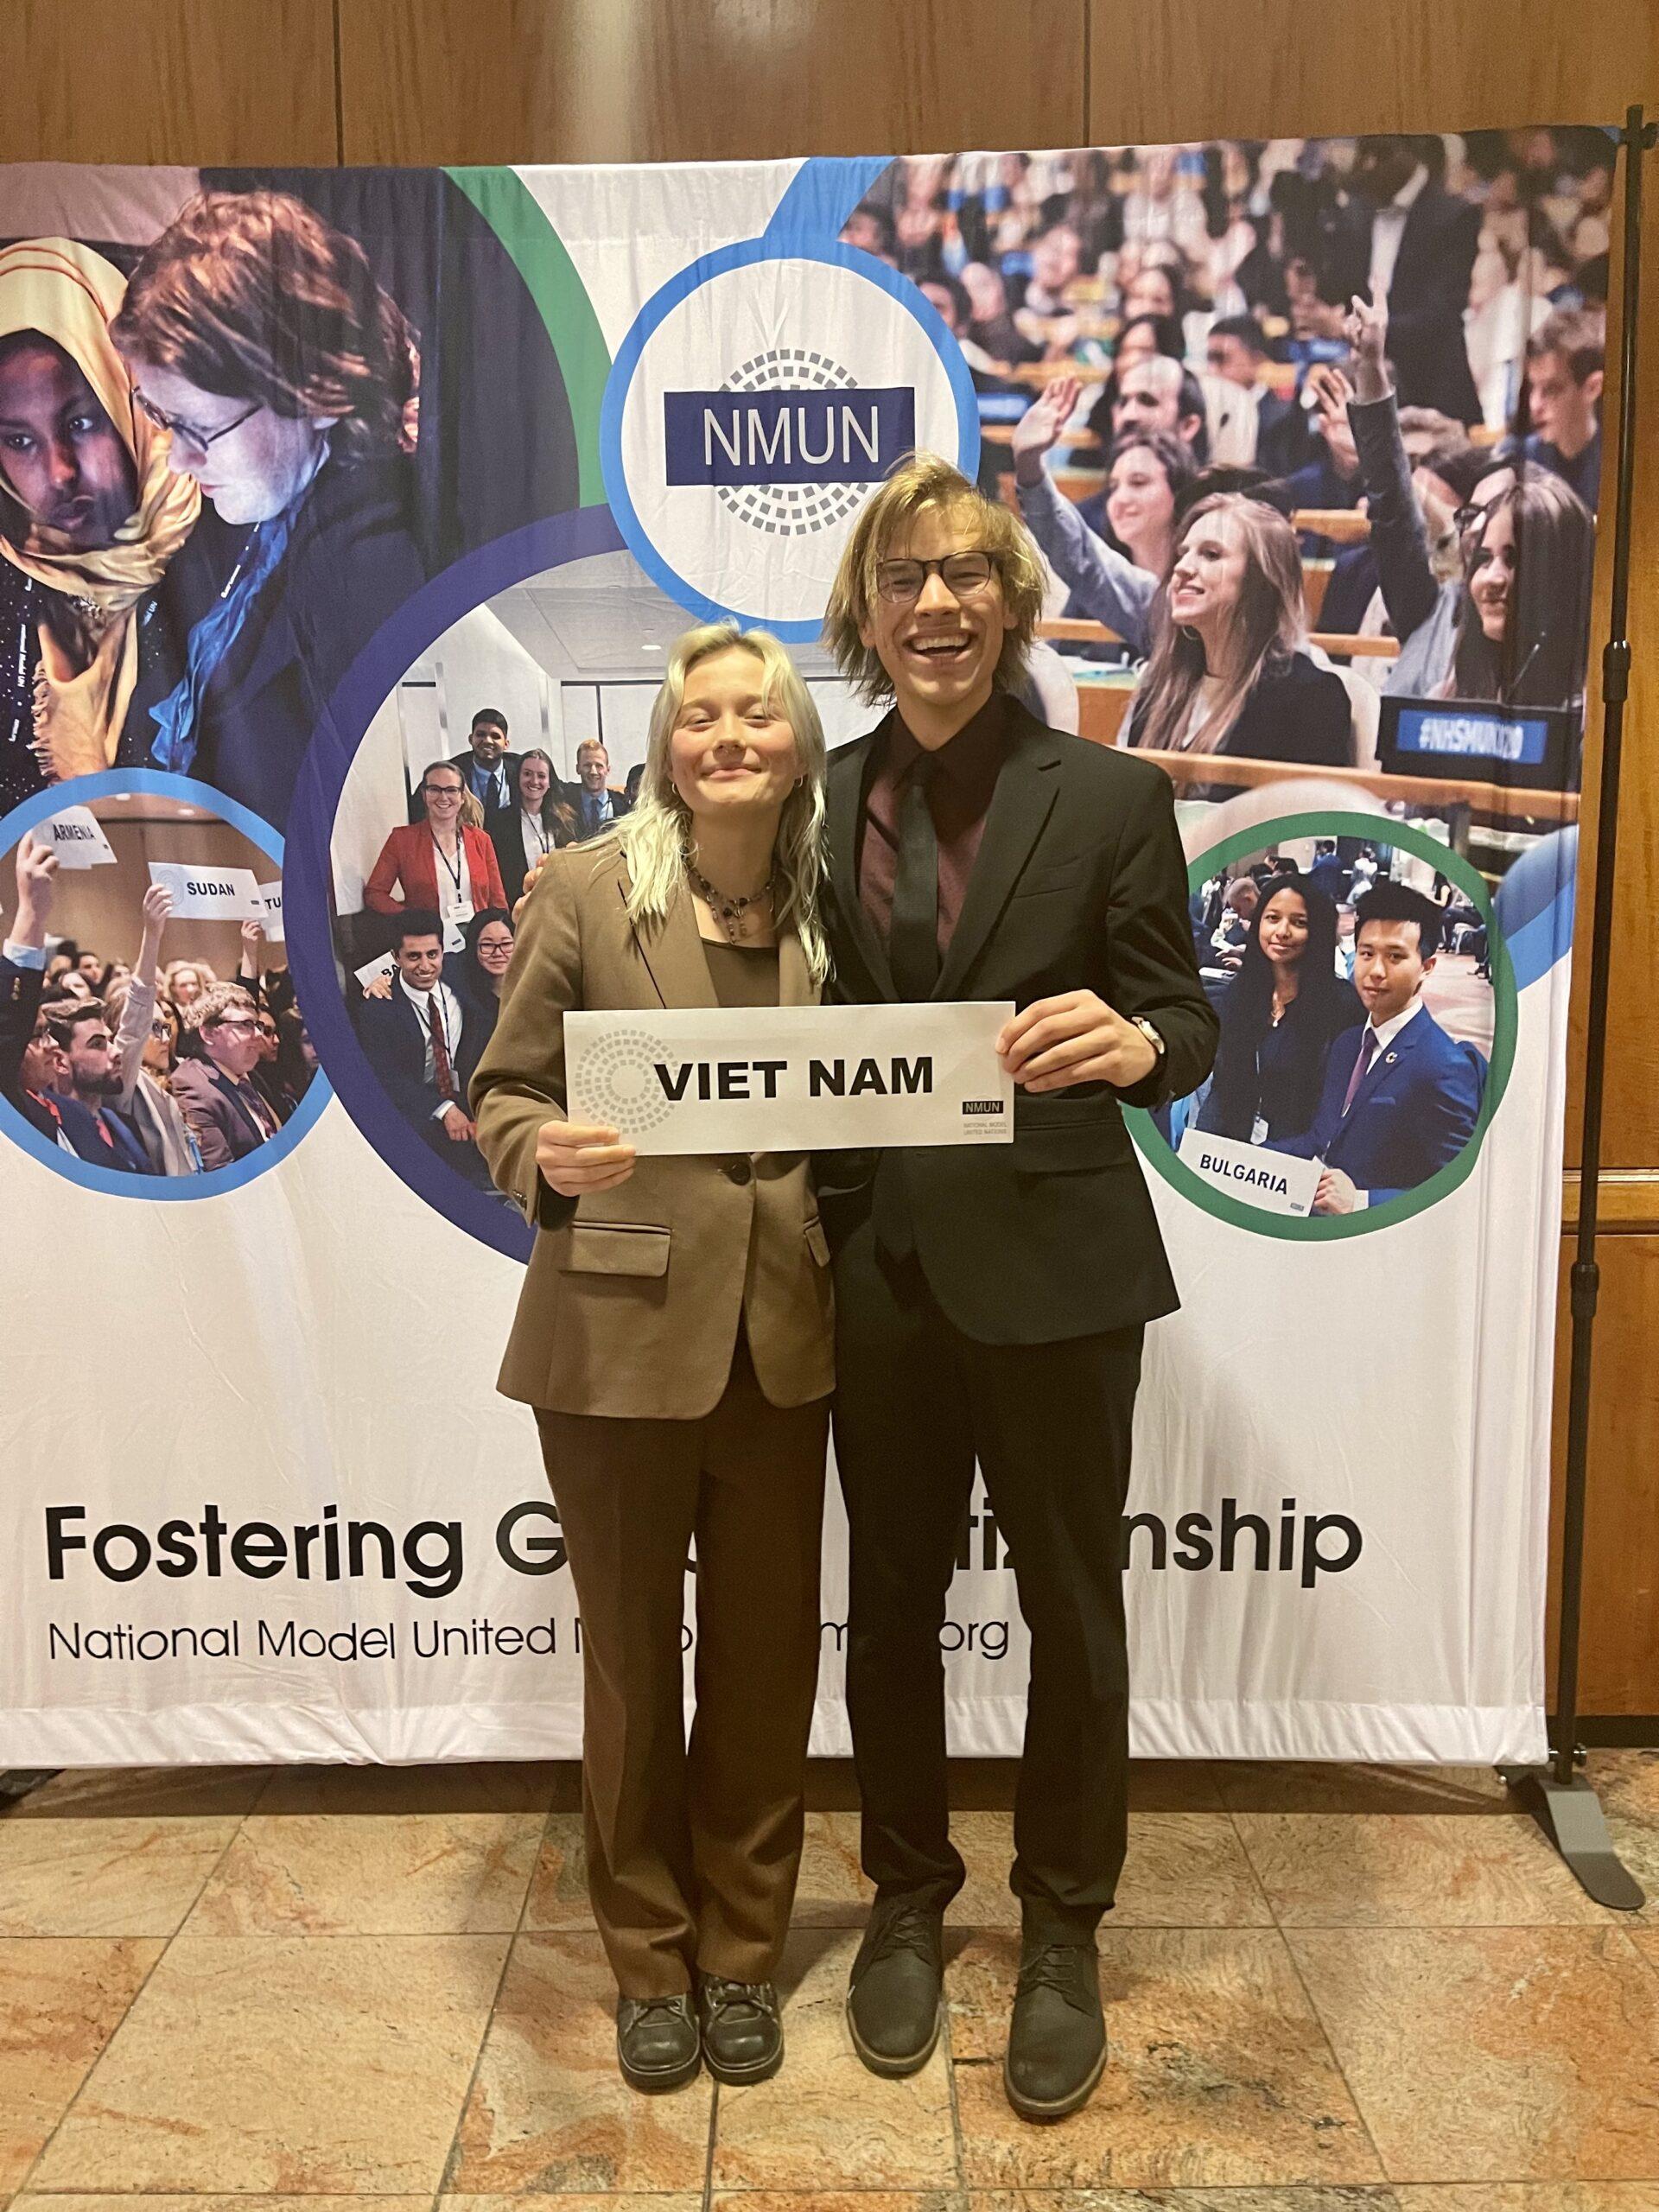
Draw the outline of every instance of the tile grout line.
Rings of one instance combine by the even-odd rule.
[[[1225,1815],[1243,1856],[1270,1916],[1272,1929],[1284,1950],[1312,2017],[1353,2107],[1378,2168],[1392,2193],[1394,2184],[1365,2110],[1341,2060],[1309,1986],[1272,1896],[1256,1865],[1246,1836],[1239,1827],[1236,1812],[1222,1789],[1220,1792]]]
[[[181,1914],[172,1931],[160,1941],[162,1946],[68,2100],[20,2179],[14,2197],[28,2189],[43,2158],[105,2056],[207,1886],[219,1869],[252,1810],[269,1787],[269,1779],[248,1806],[237,1816],[235,1824],[195,1893]],[[96,1939],[118,1942],[151,1941],[155,1938],[113,1938]]]
[[[716,2145],[721,2085],[717,2079],[713,2078],[709,2122],[705,2151],[705,2169],[701,2201],[702,2212],[711,2212],[714,2185],[714,2166]]]
[[[957,2175],[957,2191],[959,2201],[965,2203],[968,2188],[965,2162],[965,2146],[960,2117],[954,2050],[954,2017],[947,1988],[942,1988],[946,2074]],[[969,1941],[985,1932],[974,1928],[968,1931]]]
[[[449,2180],[466,2114],[470,2106],[508,1972],[511,1968],[542,1861],[553,1812],[554,1789],[550,1790],[514,1928],[510,1932],[495,1989],[486,2012],[474,2064],[458,2107],[455,2125],[440,2167],[433,2202],[434,2212]]]

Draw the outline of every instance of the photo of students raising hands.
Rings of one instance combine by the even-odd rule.
[[[276,866],[228,824],[157,794],[132,792],[92,801],[90,810],[107,848],[96,866],[63,869],[52,846],[57,817],[21,839],[8,870],[16,883],[15,909],[0,925],[0,1093],[54,1151],[124,1176],[193,1179],[256,1155],[294,1117],[316,1071],[284,967],[273,965],[261,924],[177,915],[175,889],[149,877],[151,861],[194,862],[208,878],[242,869],[248,885]],[[225,964],[236,946],[238,975],[225,983],[198,947],[210,947]],[[130,951],[131,963],[97,948]]]
[[[1479,700],[1510,705],[1582,706],[1595,531],[1592,513],[1561,475],[1522,456],[1494,461],[1454,519],[1460,534],[1459,572],[1446,582],[1438,579],[1402,435],[1388,358],[1389,316],[1383,300],[1354,297],[1345,327],[1355,356],[1355,396],[1349,407],[1369,507],[1371,541],[1389,619],[1402,648],[1384,683],[1388,693]]]
[[[501,1391],[533,1406],[581,1608],[584,1671],[583,1785],[589,1895],[616,1984],[618,2061],[634,2088],[671,2089],[706,2065],[723,2082],[758,2082],[777,2070],[784,2053],[776,1972],[790,1916],[803,1841],[804,1759],[817,1670],[819,1545],[833,1351],[829,1252],[804,1155],[640,1158],[612,1130],[566,1119],[563,1017],[579,1010],[815,1003],[829,967],[819,906],[825,753],[817,710],[785,651],[770,635],[715,623],[679,638],[652,710],[639,805],[591,842],[553,852],[528,896],[497,1026],[470,1088],[480,1143],[497,1182],[538,1230],[500,1378]],[[681,1655],[686,1553],[696,1538],[696,1713],[686,1743]]]

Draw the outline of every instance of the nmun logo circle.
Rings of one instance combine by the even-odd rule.
[[[797,643],[815,638],[846,538],[861,504],[905,454],[918,448],[944,453],[971,477],[978,465],[979,431],[973,383],[957,345],[935,310],[913,285],[874,257],[840,245],[754,239],[705,257],[665,284],[642,311],[615,359],[601,411],[601,452],[612,512],[636,558],[668,594],[705,619],[733,616]]]

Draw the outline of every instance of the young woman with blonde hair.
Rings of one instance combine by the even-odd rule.
[[[538,1231],[499,1387],[533,1407],[581,1608],[584,1660],[584,1799],[589,1893],[619,1989],[618,2056],[626,2079],[639,2090],[672,2089],[707,2064],[722,2082],[759,2082],[782,2063],[782,2031],[772,1978],[788,1923],[803,1840],[804,1759],[817,1669],[820,1526],[833,1352],[829,1255],[804,1154],[639,1158],[616,1128],[568,1120],[563,1021],[568,1012],[782,1005],[815,1001],[829,966],[818,907],[825,748],[810,696],[775,639],[720,623],[680,638],[653,709],[639,806],[601,837],[548,855],[525,900],[495,1030],[471,1086],[478,1141],[495,1180]],[[688,1747],[683,1726],[682,1627],[687,1550],[696,1543],[696,1712]]]

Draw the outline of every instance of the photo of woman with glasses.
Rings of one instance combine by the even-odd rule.
[[[1370,531],[1385,606],[1402,648],[1385,680],[1384,691],[1408,696],[1468,698],[1516,706],[1581,707],[1584,695],[1594,535],[1592,512],[1563,480],[1537,464],[1497,462],[1480,478],[1452,520],[1459,534],[1457,572],[1444,581],[1436,574],[1425,520],[1414,493],[1387,361],[1387,306],[1354,297],[1345,328],[1356,356],[1355,397],[1349,410],[1368,501]]]
[[[263,191],[199,195],[142,256],[110,331],[130,374],[136,414],[169,436],[172,467],[194,481],[216,520],[192,543],[186,661],[177,683],[155,709],[149,757],[156,766],[207,781],[282,826],[301,758],[333,690],[364,642],[426,579],[413,531],[409,460],[416,438],[419,354],[416,333],[375,278],[361,248],[291,195]]]
[[[124,296],[124,280],[102,256],[65,238],[35,238],[0,250],[0,815],[51,780],[105,771],[124,758],[124,731],[175,683],[182,660],[170,622],[158,618],[158,587],[191,531],[200,505],[197,486],[169,467],[168,442],[133,406],[127,371],[107,329]]]

